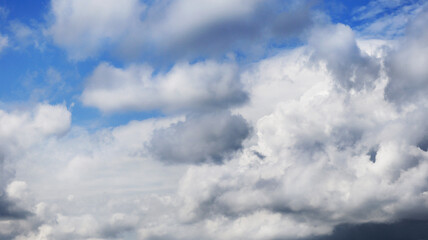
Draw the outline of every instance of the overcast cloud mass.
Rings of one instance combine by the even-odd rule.
[[[236,240],[351,240],[413,240],[428,239],[428,2],[421,0],[312,1],[286,0],[55,0],[0,1],[0,240],[135,240]]]

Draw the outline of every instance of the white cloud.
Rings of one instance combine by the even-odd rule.
[[[45,32],[52,37],[54,42],[67,50],[70,58],[78,60],[94,56],[99,53],[99,50],[107,43],[114,42],[125,35],[131,26],[139,22],[140,15],[144,9],[144,5],[137,0],[125,0],[120,2],[113,0],[75,0],[71,1],[63,0],[53,0],[51,3],[52,24]]]
[[[211,61],[192,64],[183,63],[175,65],[171,70],[163,74],[154,75],[152,69],[146,66],[139,66],[135,65],[124,69],[116,68],[106,63],[100,64],[94,71],[87,81],[86,87],[83,92],[81,98],[83,103],[88,106],[94,106],[105,112],[132,110],[151,110],[160,109],[166,112],[171,112],[187,110],[203,110],[223,108],[234,104],[243,103],[246,99],[246,95],[242,90],[237,68],[234,64],[228,63],[221,64]]]
[[[20,199],[25,198],[26,192],[28,190],[27,185],[25,182],[21,181],[12,181],[7,187],[6,191],[9,197],[17,199]]]
[[[21,147],[28,147],[40,140],[51,135],[60,135],[65,133],[69,129],[71,122],[71,113],[62,105],[40,104],[30,111],[18,111],[10,113],[2,110],[0,110],[0,144],[4,145],[7,148],[17,147],[19,151]]]
[[[38,104],[34,108],[12,111],[0,110],[0,217],[1,221],[0,230],[0,235],[3,239],[7,236],[16,234],[16,226],[27,226],[25,219],[30,216],[30,210],[31,204],[28,200],[28,190],[26,181],[15,180],[11,182],[15,173],[15,168],[20,159],[24,158],[29,150],[40,142],[45,140],[53,136],[58,136],[65,133],[70,126],[71,119],[71,115],[65,107],[61,105]]]

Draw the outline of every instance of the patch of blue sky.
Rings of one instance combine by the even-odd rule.
[[[351,26],[355,23],[352,19],[354,14],[353,12],[363,6],[367,5],[370,1],[371,0],[357,0],[359,1],[351,0],[335,0],[331,1],[323,1],[321,4],[321,8],[328,14],[331,19],[332,22],[337,23],[341,23],[346,24]]]
[[[40,22],[45,16],[50,6],[50,0],[36,0],[38,1],[30,0],[21,0],[17,1],[11,0],[0,0],[0,6],[6,10],[8,19],[11,20],[18,20],[24,23],[29,24],[34,21]]]

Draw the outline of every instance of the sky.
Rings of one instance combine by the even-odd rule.
[[[324,0],[19,0],[0,0],[0,240],[135,240],[212,240],[216,239],[281,240],[363,240],[368,239],[419,240],[428,238],[428,19],[428,2],[421,0]]]

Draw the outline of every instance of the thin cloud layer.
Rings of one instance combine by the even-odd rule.
[[[4,50],[8,45],[9,40],[7,36],[4,36],[0,34],[0,52]]]

